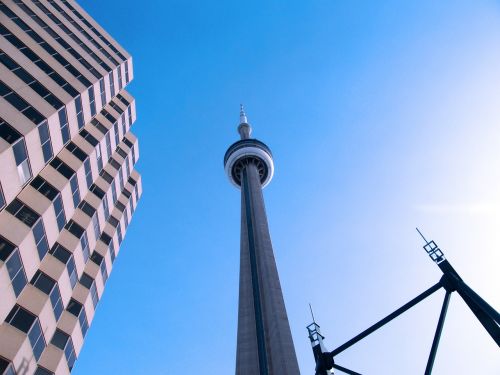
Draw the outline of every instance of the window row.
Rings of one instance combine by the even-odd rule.
[[[77,36],[67,27],[65,23],[61,21],[58,17],[38,0],[32,0],[33,3],[44,13],[57,25],[63,30],[66,35],[67,35],[88,54],[95,61],[106,71],[110,71],[111,67],[108,65],[96,54]],[[20,2],[22,0],[16,0]]]
[[[44,72],[71,96],[75,97],[80,93],[71,85],[61,76],[47,63],[36,54],[29,48],[18,38],[14,35],[4,26],[0,24],[0,34],[6,38],[10,43],[20,51],[38,67]],[[39,45],[50,55],[55,59],[70,73],[87,87],[88,87],[92,84],[82,75],[63,57],[48,44],[14,13],[2,2],[0,4],[0,11],[17,24],[22,29]]]
[[[104,42],[122,61],[126,60],[125,56],[121,53],[119,51],[112,43],[108,41],[106,37],[101,34],[85,17],[73,7],[71,3],[66,0],[61,0],[66,6],[69,9],[76,15],[78,19],[84,23],[94,34],[98,36],[100,40]]]
[[[35,359],[38,361],[47,345],[43,331],[42,331],[40,322],[37,316],[21,306],[16,304],[10,312],[5,321],[5,322],[18,329],[27,335],[31,345]],[[70,335],[58,328],[57,328],[54,333],[50,342],[54,346],[62,350],[65,356],[69,370],[71,371],[76,360],[76,355],[73,343]],[[88,327],[88,323],[84,306],[72,298],[67,306],[66,310],[77,318],[79,322],[83,337],[85,337]],[[11,374],[15,374],[10,363],[2,358],[0,358],[0,370],[3,368],[2,374],[9,374],[9,372],[4,372],[10,368]],[[42,367],[38,367],[34,375],[53,374]]]
[[[84,35],[86,39],[90,41],[94,46],[96,48],[108,58],[114,65],[118,66],[119,64],[117,60],[103,47],[87,32],[72,18],[68,14],[68,13],[53,0],[48,0],[51,5],[69,22],[83,35]]]

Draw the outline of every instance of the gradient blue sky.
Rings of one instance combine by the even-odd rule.
[[[275,252],[302,374],[313,374],[314,363],[305,328],[310,322],[309,301],[331,350],[438,281],[441,273],[426,255],[414,226],[436,241],[468,284],[499,310],[500,306],[500,6],[498,1],[346,1],[321,0],[303,1],[170,1],[80,0],[80,4],[134,56],[135,80],[128,89],[136,97],[138,117],[133,129],[140,139],[141,158],[138,167],[143,176],[144,192],[73,374],[234,374],[239,257],[239,192],[228,183],[221,163],[226,148],[237,139],[238,105],[244,103],[256,137],[269,144],[275,156],[276,174],[265,195]],[[364,374],[423,374],[444,293],[440,292],[409,313],[336,358],[338,363]],[[435,366],[435,374],[500,374],[499,350],[458,296],[453,294]]]

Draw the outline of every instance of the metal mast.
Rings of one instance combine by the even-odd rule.
[[[239,300],[236,369],[236,375],[273,375],[284,374],[291,375],[300,374],[284,302],[269,231],[262,190],[273,177],[274,165],[271,151],[263,142],[250,138],[252,129],[248,122],[246,115],[241,105],[239,131],[241,139],[229,147],[224,158],[225,171],[232,184],[241,189],[241,227]]]

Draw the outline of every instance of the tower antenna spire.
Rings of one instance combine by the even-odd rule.
[[[416,230],[426,243],[428,243],[428,242],[424,236],[418,228],[417,226]]]
[[[313,322],[314,324],[315,322],[315,318],[313,313],[313,309],[312,308],[311,303],[309,303],[310,310]]]
[[[240,124],[244,124],[243,123],[247,124],[248,122],[246,114],[244,110],[244,108],[243,104],[240,104]]]
[[[252,129],[248,121],[246,114],[244,110],[243,104],[240,104],[240,119],[238,129],[238,133],[239,133],[242,140],[247,139],[249,139],[252,131]]]

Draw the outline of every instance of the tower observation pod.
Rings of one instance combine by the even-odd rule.
[[[262,190],[272,179],[274,172],[274,164],[271,150],[263,142],[250,138],[252,130],[242,106],[238,131],[241,139],[230,146],[224,157],[224,166],[226,174],[232,184],[241,190],[241,226],[239,298],[236,367],[236,375],[300,375],[274,255],[268,225]]]

